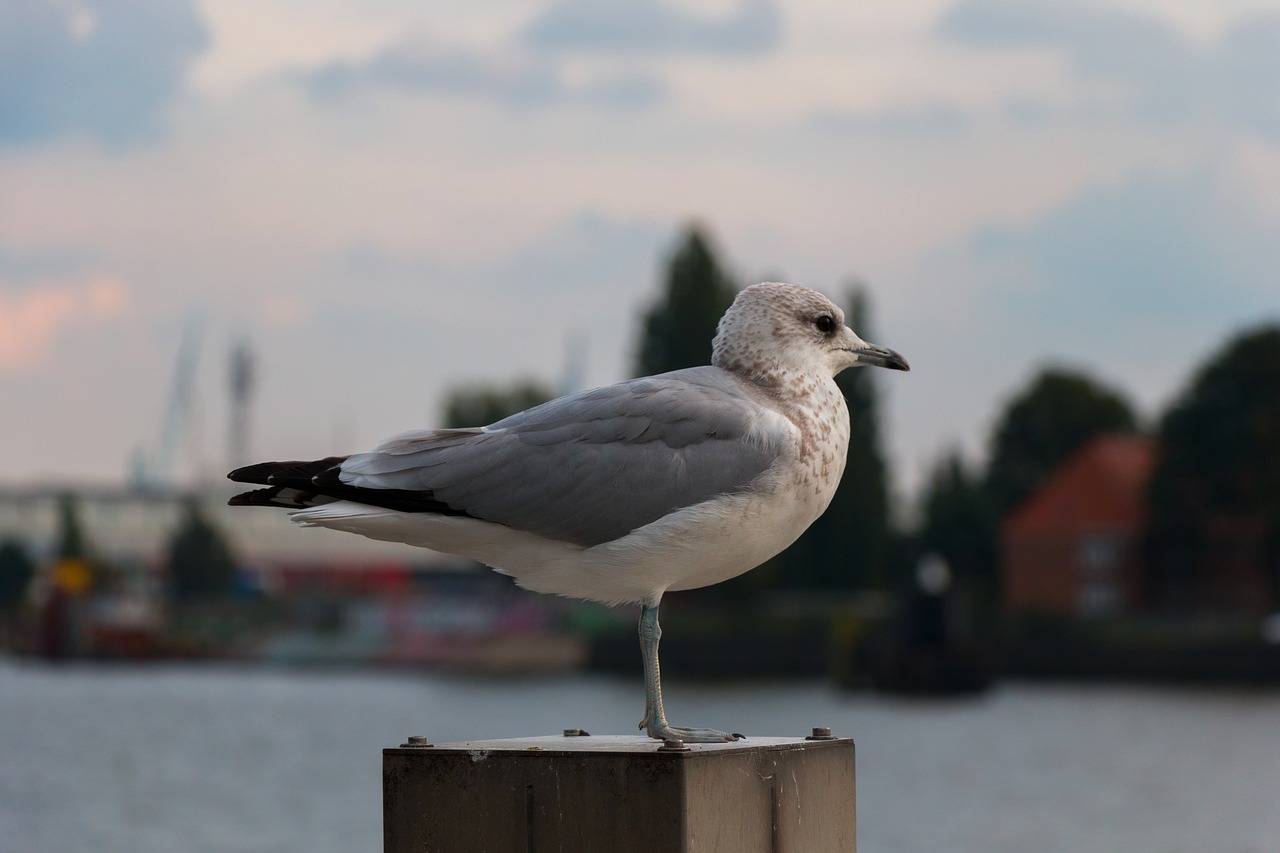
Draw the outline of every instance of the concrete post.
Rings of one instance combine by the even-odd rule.
[[[855,748],[851,739],[830,737],[827,730],[815,729],[811,738],[755,738],[728,744],[662,744],[643,736],[585,736],[572,729],[559,736],[433,744],[419,737],[383,752],[384,852],[398,853],[736,853],[856,853]]]

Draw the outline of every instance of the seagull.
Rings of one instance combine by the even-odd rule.
[[[230,472],[230,480],[264,486],[230,498],[230,505],[287,508],[293,521],[470,557],[514,578],[524,589],[605,603],[640,605],[639,636],[645,675],[646,707],[641,727],[652,739],[728,743],[742,734],[670,725],[664,711],[659,670],[659,604],[665,592],[706,587],[742,574],[784,550],[828,508],[843,473],[850,432],[847,405],[833,378],[846,368],[869,365],[909,371],[907,360],[893,350],[865,342],[845,324],[842,310],[814,289],[768,281],[742,290],[719,323],[708,364],[563,396],[483,427],[408,431],[385,440],[371,451],[316,460],[258,463]]]

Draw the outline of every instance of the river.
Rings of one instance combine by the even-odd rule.
[[[408,673],[304,671],[205,665],[110,666],[37,664],[0,658],[0,849],[8,853],[228,851],[381,851],[380,750],[419,733],[440,741],[553,733],[575,726],[597,733],[632,733],[643,709],[641,680],[585,676],[508,680],[481,680]],[[863,853],[1113,851],[1280,852],[1280,692],[1178,690],[1119,686],[1005,685],[978,699],[939,702],[898,700],[864,693],[842,693],[815,681],[711,685],[671,681],[665,691],[671,720],[764,735],[799,735],[820,724],[857,741],[859,851]]]

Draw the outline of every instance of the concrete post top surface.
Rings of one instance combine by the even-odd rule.
[[[667,754],[688,756],[697,754],[735,752],[758,750],[790,750],[852,745],[852,739],[840,737],[808,738],[802,736],[788,737],[749,737],[738,741],[722,743],[688,743],[683,745],[687,751],[663,750],[663,742],[641,735],[574,735],[547,735],[516,738],[488,739],[422,744],[408,744],[387,748],[384,752],[407,753],[423,752],[514,753],[546,754],[551,753],[616,753],[644,754],[661,751]]]

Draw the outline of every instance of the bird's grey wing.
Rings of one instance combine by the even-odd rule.
[[[677,509],[697,504],[718,494],[744,491],[773,464],[788,445],[790,422],[748,394],[736,379],[714,368],[695,368],[576,394],[547,403],[481,429],[411,432],[389,440],[373,451],[348,457],[337,473],[341,482],[355,488],[424,491],[456,512],[587,547],[614,540]]]

